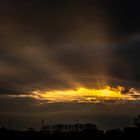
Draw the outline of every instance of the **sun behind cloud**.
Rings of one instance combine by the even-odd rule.
[[[135,100],[139,100],[139,98],[135,98],[132,94],[128,93],[126,94],[121,93],[126,89],[123,87],[119,86],[115,88],[109,86],[105,86],[105,87],[97,89],[91,88],[81,87],[77,87],[76,89],[58,90],[43,91],[34,91],[32,97],[38,100],[48,100],[46,101],[50,103],[61,102],[78,102],[80,103],[84,102],[94,103],[98,103],[104,101],[104,102],[113,101],[122,101]]]

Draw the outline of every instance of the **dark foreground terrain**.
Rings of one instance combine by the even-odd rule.
[[[134,127],[127,127],[122,130],[118,129],[116,129],[110,130],[105,132],[101,130],[96,130],[86,129],[78,132],[68,131],[70,132],[65,132],[57,130],[53,131],[54,132],[39,130],[41,131],[35,131],[32,129],[30,129],[27,131],[9,130],[3,127],[0,130],[0,139],[48,139],[57,138],[55,139],[64,138],[78,138],[83,139],[81,138],[88,139],[86,138],[93,139],[100,139],[98,138],[105,139],[137,139],[139,140],[140,138],[140,128]]]
[[[140,139],[140,116],[139,116],[134,119],[134,126],[130,127],[126,127],[121,130],[119,129],[114,129],[106,131],[102,130],[99,130],[95,124],[85,123],[87,124],[82,124],[78,123],[74,124],[66,124],[48,125],[43,125],[41,129],[39,131],[35,131],[33,128],[29,128],[29,129],[25,131],[21,131],[3,127],[0,128],[0,140],[3,139],[19,139],[17,140],[24,139],[54,139],[71,139],[75,138],[80,139],[94,139],[92,140],[101,139],[111,139],[111,140],[115,139],[120,140],[118,139],[123,139],[125,140],[130,139],[135,140]]]

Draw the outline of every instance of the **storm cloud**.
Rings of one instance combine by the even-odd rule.
[[[81,1],[73,2],[75,1],[68,2],[60,1],[62,2],[50,1],[30,1],[19,2],[15,0],[13,1],[1,1],[1,14],[0,33],[1,39],[0,44],[0,70],[1,94],[9,93],[10,94],[15,93],[19,94],[24,92],[27,93],[35,89],[62,88],[73,87],[76,82],[88,86],[86,81],[89,79],[90,83],[95,83],[97,78],[95,77],[100,77],[101,81],[106,77],[105,79],[107,83],[113,79],[120,81],[128,81],[135,83],[139,82],[139,75],[140,75],[138,63],[139,57],[139,29],[140,31],[139,22],[139,15],[140,13],[137,1],[127,1],[127,3],[123,3],[120,1],[113,1],[107,0],[106,2],[102,1]]]

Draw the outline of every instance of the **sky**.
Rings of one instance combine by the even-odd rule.
[[[0,3],[0,125],[8,126],[8,120],[11,120],[13,128],[24,129],[31,126],[37,128],[41,126],[41,119],[50,124],[57,123],[74,123],[78,120],[81,122],[92,122],[97,124],[100,128],[107,129],[131,125],[134,117],[140,113],[140,67],[139,63],[140,55],[140,10],[138,0],[127,0],[126,2],[121,0],[59,0],[26,0],[22,1],[14,0],[1,0]]]

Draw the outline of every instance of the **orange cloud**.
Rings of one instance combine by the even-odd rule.
[[[105,87],[97,89],[92,88],[94,89],[83,87],[78,87],[75,89],[59,90],[41,91],[35,91],[32,93],[32,97],[38,100],[46,100],[50,103],[61,102],[79,102],[79,103],[83,102],[98,103],[104,101],[127,101],[136,100],[140,100],[140,97],[135,97],[134,94],[136,95],[136,91],[134,93],[134,89],[130,89],[130,90],[131,91],[126,94],[121,93],[123,92],[125,88],[120,86],[116,87],[118,88],[113,88],[109,86],[105,86]],[[139,94],[140,95],[138,92],[137,94]]]

